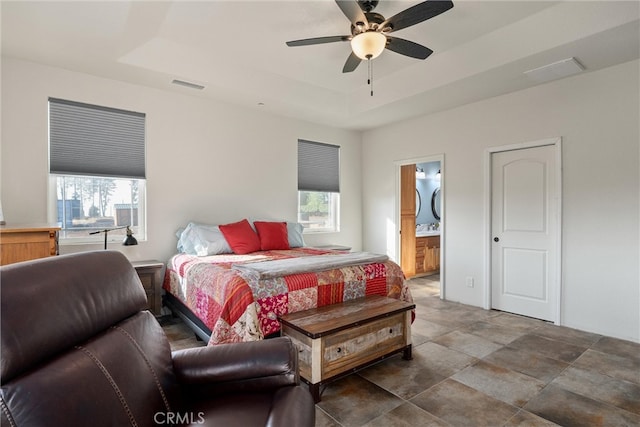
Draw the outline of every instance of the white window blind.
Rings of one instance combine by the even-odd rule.
[[[50,174],[78,175],[145,179],[145,114],[53,98],[49,98],[49,122]]]
[[[334,192],[338,193],[340,190],[339,168],[339,146],[303,140],[298,140],[298,191]]]

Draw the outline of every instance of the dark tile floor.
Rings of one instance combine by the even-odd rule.
[[[398,355],[329,385],[323,390],[321,402],[316,406],[317,426],[550,426],[640,426],[640,344],[557,326],[538,320],[439,300],[438,276],[411,279],[410,284],[416,306],[416,318],[412,326],[413,360],[405,361]],[[164,327],[174,349],[203,345],[178,321],[164,321]]]

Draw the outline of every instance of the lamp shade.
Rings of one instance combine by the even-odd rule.
[[[351,43],[352,49],[355,55],[364,60],[367,59],[373,59],[379,56],[386,46],[386,37],[384,34],[371,30],[356,35],[352,38]]]
[[[123,245],[126,246],[136,245],[138,244],[137,239],[135,239],[131,230],[127,225],[126,230],[126,236],[123,242]]]

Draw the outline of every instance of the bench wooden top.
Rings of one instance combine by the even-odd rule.
[[[368,322],[414,309],[415,304],[380,296],[368,296],[337,304],[329,305],[292,313],[279,317],[281,323],[292,328],[309,337],[314,339]]]

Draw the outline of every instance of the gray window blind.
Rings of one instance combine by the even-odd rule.
[[[145,179],[145,114],[52,98],[49,98],[49,140],[50,172],[60,174],[98,176],[107,176]]]
[[[339,146],[320,143],[302,140],[298,140],[298,191],[340,192],[339,181]]]

